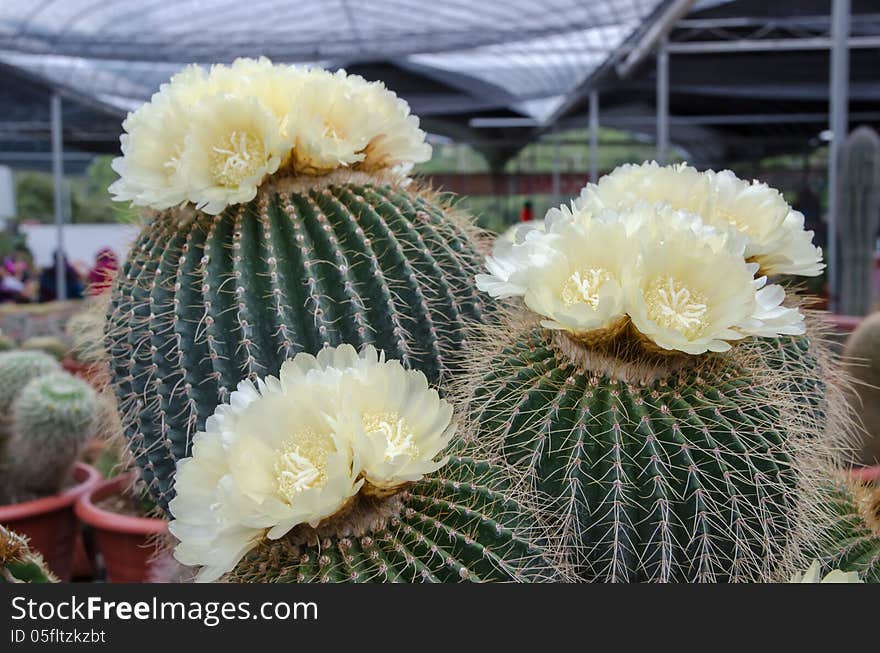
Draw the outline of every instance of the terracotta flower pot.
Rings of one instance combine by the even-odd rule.
[[[74,509],[77,499],[100,482],[100,475],[97,470],[83,463],[77,463],[73,472],[75,485],[56,495],[22,503],[0,506],[0,523],[29,538],[31,546],[40,552],[50,568],[61,581],[70,580],[75,545],[79,535],[78,523]]]
[[[130,487],[133,479],[131,474],[123,474],[100,483],[81,496],[76,506],[76,513],[81,520],[93,528],[98,549],[103,556],[108,582],[148,582],[150,578],[150,565],[156,551],[151,540],[156,536],[167,532],[167,523],[160,519],[130,516],[113,512],[103,509],[95,504],[108,497],[121,494]]]

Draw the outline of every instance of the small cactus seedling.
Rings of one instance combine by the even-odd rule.
[[[3,457],[4,477],[3,485],[7,494],[7,500],[18,501],[54,494],[61,489],[87,439],[93,434],[98,407],[96,394],[87,383],[61,370],[38,377],[27,384],[16,399],[13,406],[12,434],[7,443]]]
[[[13,401],[25,385],[34,378],[61,369],[60,365],[52,356],[40,351],[28,351],[14,350],[0,353],[0,452],[11,434],[11,412]]]
[[[6,414],[10,411],[13,401],[23,387],[31,380],[39,376],[61,369],[56,359],[42,351],[25,351],[18,350],[0,353],[0,414]]]

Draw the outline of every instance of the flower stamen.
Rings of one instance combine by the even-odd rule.
[[[595,309],[599,302],[599,291],[604,283],[610,280],[611,276],[608,271],[602,268],[590,268],[584,267],[571,275],[563,286],[561,293],[561,298],[566,305],[585,303]]]
[[[649,286],[645,296],[648,311],[650,318],[663,327],[677,330],[690,339],[698,337],[708,325],[708,309],[707,298],[701,293],[690,288],[671,276],[664,279],[658,280]]]
[[[265,150],[261,141],[247,132],[232,131],[230,135],[226,146],[212,146],[210,173],[219,186],[236,187],[245,179],[256,173],[265,160]]]
[[[363,428],[369,434],[378,434],[386,440],[386,446],[384,459],[389,462],[398,456],[405,455],[416,459],[419,455],[419,450],[414,441],[415,435],[407,422],[396,413],[390,412],[369,414],[363,416]]]
[[[331,452],[332,444],[328,437],[317,434],[310,429],[296,434],[286,441],[282,448],[277,450],[274,470],[279,494],[290,503],[294,502],[299,494],[307,490],[323,486],[327,482],[326,466],[327,458]]]

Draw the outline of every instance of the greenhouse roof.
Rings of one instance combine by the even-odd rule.
[[[586,127],[589,92],[600,92],[600,124],[653,135],[655,131],[656,72],[655,53],[663,38],[668,38],[670,138],[703,162],[801,149],[827,125],[830,0],[578,0],[444,0],[436,3],[419,0],[255,0],[245,3],[222,0],[100,0],[5,0],[0,6],[0,161],[20,165],[49,159],[48,97],[60,91],[64,101],[64,140],[68,159],[89,152],[117,152],[120,117],[147,99],[171,74],[187,63],[227,62],[238,56],[269,56],[275,60],[344,68],[370,79],[380,79],[408,101],[429,131],[470,142],[499,163],[555,125]],[[876,67],[880,22],[876,0],[853,0],[850,101],[853,124],[875,121],[880,105]]]
[[[351,67],[362,63],[393,62],[400,68],[478,96],[484,104],[518,109],[541,119],[662,5],[662,0],[555,0],[551,4],[522,0],[447,1],[430,3],[420,0],[308,0],[292,3],[281,0],[255,0],[246,3],[217,0],[144,1],[136,4],[125,0],[6,0],[0,7],[0,61],[127,111],[145,101],[160,84],[185,63],[227,62],[238,56],[267,56],[277,61],[314,63],[331,67]],[[421,111],[432,109],[427,102]]]

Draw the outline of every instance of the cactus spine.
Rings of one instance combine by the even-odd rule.
[[[188,455],[192,436],[241,379],[276,374],[283,361],[301,351],[315,353],[325,346],[349,343],[357,347],[370,343],[438,382],[456,366],[456,355],[466,344],[464,326],[466,319],[479,319],[483,308],[471,281],[478,262],[468,227],[430,193],[385,184],[356,173],[342,173],[309,183],[300,181],[287,187],[263,186],[254,200],[214,216],[191,211],[167,211],[153,217],[144,228],[114,287],[106,332],[116,392],[127,421],[125,433],[153,497],[163,509],[173,496],[172,478],[176,461]]]
[[[865,315],[871,311],[875,300],[875,290],[873,281],[875,248],[880,220],[880,139],[873,129],[866,127],[859,127],[850,134],[843,147],[842,158],[842,178],[840,196],[841,212],[838,227],[840,246],[841,282],[840,292],[841,312],[852,315]]]
[[[60,490],[86,441],[93,433],[97,412],[97,399],[95,393],[87,383],[60,370],[35,378],[26,385],[14,402],[12,434],[4,450],[4,489],[8,501],[19,501],[54,494]]]
[[[37,552],[30,549],[26,538],[0,525],[0,583],[53,583],[59,581],[47,567],[41,555]]]

